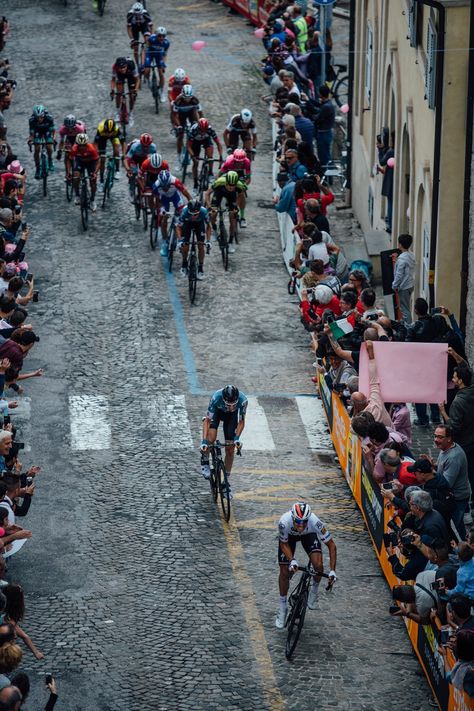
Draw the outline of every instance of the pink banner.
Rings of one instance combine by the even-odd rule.
[[[447,345],[431,343],[385,342],[374,342],[374,354],[383,402],[438,403],[445,401],[447,388]],[[360,356],[359,379],[359,390],[369,396],[369,380],[368,357],[365,345],[363,343]]]

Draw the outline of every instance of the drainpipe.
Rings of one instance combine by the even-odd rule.
[[[348,76],[348,103],[350,108],[349,119],[347,125],[347,143],[346,147],[347,153],[347,162],[346,173],[348,194],[346,198],[346,203],[351,206],[351,189],[352,167],[352,155],[353,115],[353,97],[354,67],[355,33],[356,0],[350,0],[349,36]]]
[[[466,142],[465,167],[463,221],[462,256],[461,277],[461,297],[460,320],[460,327],[464,332],[466,326],[468,281],[469,267],[469,246],[470,224],[470,206],[471,176],[473,168],[472,156],[473,148],[474,97],[474,7],[471,5],[470,14],[470,31],[469,54],[468,85],[467,110],[466,121]]]
[[[440,182],[440,163],[443,105],[444,61],[446,19],[445,7],[437,0],[416,0],[421,4],[435,8],[438,12],[438,40],[436,66],[436,95],[435,118],[435,133],[433,179],[432,211],[431,216],[429,270],[429,297],[430,307],[435,306],[434,282],[436,262],[436,254],[438,234],[438,217]]]

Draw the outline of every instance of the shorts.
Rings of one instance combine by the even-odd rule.
[[[237,191],[230,193],[225,193],[221,192],[217,193],[213,193],[211,201],[211,206],[215,208],[220,207],[222,200],[225,199],[229,210],[237,208],[237,199],[238,195]]]
[[[196,113],[194,109],[186,113],[181,111],[174,112],[177,114],[179,123],[182,128],[186,127],[187,123],[191,124],[196,122],[196,119],[194,115]]]
[[[150,68],[154,64],[160,69],[166,69],[166,64],[160,56],[155,53],[151,52],[146,52],[144,64],[144,68]]]
[[[140,38],[140,33],[144,35],[148,35],[150,34],[150,30],[149,29],[148,24],[144,23],[145,24],[137,25],[133,24],[129,26],[131,30],[133,39],[138,42]]]
[[[105,155],[106,151],[107,142],[109,139],[112,146],[119,146],[122,142],[119,136],[113,137],[109,137],[101,136],[100,134],[96,134],[95,141],[100,155]]]
[[[53,144],[54,140],[51,134],[47,133],[49,134],[34,134],[33,141],[34,144],[37,145],[42,144],[43,142],[47,144]]]
[[[181,238],[183,243],[188,244],[190,240],[192,232],[195,232],[196,238],[197,243],[204,243],[205,239],[206,231],[206,224],[202,221],[196,221],[196,223],[186,222],[182,225],[181,230]]]
[[[209,423],[209,428],[217,430],[221,421],[222,421],[225,440],[234,441],[236,430],[239,420],[238,411],[236,410],[232,412],[227,412],[218,409],[214,413]]]
[[[299,540],[308,556],[315,552],[321,552],[321,541],[316,533],[309,533],[300,537],[289,535],[287,543],[289,545],[293,555],[295,554],[296,544]],[[278,559],[280,565],[288,565],[291,561],[288,560],[282,550],[279,542],[278,551]]]
[[[151,190],[158,177],[158,174],[154,174],[147,171],[146,173],[145,182],[144,181],[145,188],[150,188]]]
[[[97,165],[97,161],[82,161],[80,158],[76,157],[73,163],[73,172],[80,172],[84,169],[88,173],[89,177],[96,169]]]
[[[117,89],[118,93],[121,93],[126,82],[129,92],[133,92],[135,90],[137,81],[137,77],[133,76],[125,76],[123,77],[119,76],[116,80]]]
[[[241,131],[231,130],[229,137],[229,147],[237,148],[239,144],[239,138],[241,138],[243,142],[251,140],[251,136],[250,132],[246,131]]]
[[[170,212],[170,207],[172,203],[176,211],[181,210],[184,205],[184,203],[179,193],[175,193],[172,197],[162,196],[164,195],[159,195],[161,203],[162,208],[161,212]]]
[[[196,140],[192,140],[190,144],[191,149],[194,155],[197,157],[200,155],[201,147],[205,147],[203,148],[206,149],[212,146],[212,140],[210,137],[206,137],[204,140],[200,141]]]

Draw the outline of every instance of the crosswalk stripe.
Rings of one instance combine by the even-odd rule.
[[[327,425],[322,406],[319,400],[315,397],[296,396],[295,399],[311,450],[312,449],[319,452],[333,453],[330,443],[330,437],[327,431]]]
[[[193,441],[191,433],[189,420],[184,395],[160,395],[145,403],[145,407],[150,420],[150,424],[154,433],[153,437],[154,443],[158,449],[183,449],[193,447]]]
[[[264,409],[259,403],[257,398],[253,397],[249,397],[245,426],[241,439],[245,449],[256,451],[267,451],[275,449],[275,445]]]
[[[109,421],[109,407],[107,398],[99,395],[70,395],[69,400],[71,444],[72,450],[105,450],[111,447],[111,429]]]

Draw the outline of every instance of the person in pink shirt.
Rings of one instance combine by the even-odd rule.
[[[412,445],[412,426],[409,409],[405,403],[394,403],[389,408],[389,413],[393,423],[393,429],[404,436],[408,445]]]
[[[18,188],[18,194],[15,196],[18,202],[22,203],[24,198],[26,181],[26,174],[22,166],[18,160],[13,160],[7,167],[7,171],[0,174],[0,193],[3,194],[5,190],[5,184],[9,181],[16,181]]]
[[[243,183],[249,185],[251,181],[251,164],[244,149],[237,148],[233,152],[222,165],[219,172],[219,176],[225,175],[227,172],[234,171],[239,175],[239,180]],[[238,199],[240,227],[245,228],[247,225],[245,217],[246,194],[243,190]]]
[[[76,119],[74,115],[71,114],[66,116],[59,130],[60,141],[56,157],[59,161],[64,150],[64,160],[67,173],[67,164],[69,151],[74,144],[77,135],[83,133],[87,132],[85,123]]]

